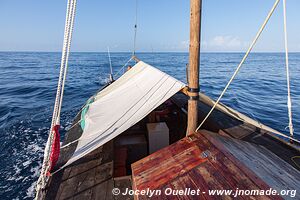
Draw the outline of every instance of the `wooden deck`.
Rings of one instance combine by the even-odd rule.
[[[112,146],[111,142],[93,152],[87,156],[82,160],[74,165],[68,167],[59,175],[53,177],[57,180],[52,180],[52,183],[60,183],[58,184],[52,184],[52,186],[48,192],[46,199],[97,199],[97,196],[100,197],[99,195],[103,196],[107,196],[107,199],[112,199],[111,194],[105,194],[109,189],[114,187],[113,178],[113,171]]]
[[[300,181],[300,173],[295,169],[277,156],[265,148],[260,146],[210,133],[204,131],[181,140],[176,143],[157,152],[137,162],[132,165],[133,179],[133,188],[139,190],[149,189],[162,191],[162,195],[151,197],[145,196],[136,196],[137,199],[233,199],[233,196],[208,196],[208,189],[221,189],[234,190],[238,188],[241,190],[267,190],[271,188],[279,190],[287,189],[292,190],[299,189]],[[189,195],[185,196],[179,195],[168,196],[163,193],[168,188],[185,190],[184,189],[188,188],[201,191],[200,196]],[[282,199],[282,197],[277,195],[271,196],[258,196],[239,196],[238,199]],[[288,199],[287,196],[283,197]]]
[[[133,199],[133,196],[112,196],[112,189],[115,187],[119,188],[121,192],[125,190],[125,188],[131,189],[131,176],[127,175],[132,173],[130,164],[147,156],[148,154],[148,146],[145,138],[147,133],[146,126],[146,119],[144,119],[113,140],[109,142],[57,173],[53,175],[47,188],[45,199],[102,199]],[[170,132],[171,134],[170,141],[172,143],[185,136],[184,130],[186,129],[185,123],[180,123],[182,121],[180,110],[176,105],[172,105],[170,109],[172,112],[166,119],[162,119],[170,126]],[[73,123],[75,125],[67,132],[63,145],[67,144],[79,138],[82,134],[82,130],[77,122],[79,121],[80,117],[80,113],[79,113]],[[68,161],[76,148],[77,143],[74,143],[63,149],[62,149],[57,167],[61,166]]]
[[[131,188],[131,177],[126,176],[119,178],[114,178],[114,141],[110,141],[104,145],[80,159],[59,172],[53,175],[48,187],[47,188],[45,199],[52,200],[78,199],[81,200],[110,200],[115,199],[111,192],[114,187],[118,187],[122,191],[126,188]],[[79,120],[80,112],[74,121],[75,126],[67,133],[64,144],[68,144],[70,142],[79,138],[82,133],[80,126],[77,122]],[[73,144],[61,151],[58,167],[62,165],[70,158],[77,144]],[[133,199],[129,195],[127,199]]]
[[[117,163],[115,163],[114,155],[118,146],[123,146],[117,143],[121,140],[117,139],[106,144],[62,170],[58,173],[54,174],[48,186],[45,199],[114,199],[132,199],[132,196],[112,196],[111,192],[112,188],[117,187],[124,191],[125,188],[131,188],[131,177],[126,176],[115,178],[117,174],[116,169]],[[243,123],[219,111],[215,111],[212,116],[205,125],[206,129],[219,133],[227,137],[231,137],[256,144],[262,144],[262,145],[290,164],[282,162],[276,168],[279,174],[283,168],[287,169],[294,164],[290,159],[292,156],[299,155],[298,151],[278,141],[266,134],[262,131],[248,124]],[[184,160],[186,165],[175,165],[177,168],[169,167],[167,171],[160,170],[156,173],[163,173],[167,176],[168,180],[172,180],[174,175],[188,173],[202,163],[206,163],[207,158],[199,159],[199,155],[204,152],[196,146],[191,147],[191,143],[188,142],[179,148],[175,149],[171,152],[167,152],[160,157],[161,160],[167,160],[172,161],[173,157],[180,161]],[[186,124],[186,116],[182,114],[174,114],[170,117],[162,120],[166,121],[173,136],[170,139],[170,144],[185,136]],[[76,124],[80,118],[80,112],[74,122],[75,126],[67,133],[64,143],[65,144],[75,140],[81,136],[82,131],[78,123]],[[77,144],[75,143],[61,151],[58,167],[62,165],[72,156]],[[178,110],[171,113],[179,113],[181,108],[185,108],[187,100],[184,95],[180,94],[172,97],[172,102],[176,103]],[[200,101],[199,118],[202,119],[210,107]],[[263,167],[266,172],[269,165],[262,165],[251,161],[252,157],[249,157],[248,164],[259,168]],[[222,137],[218,143],[222,143],[224,148],[232,144]],[[268,157],[273,153],[268,152],[262,159],[271,159],[275,162],[277,157]],[[156,170],[156,166],[148,165],[149,170]],[[182,184],[189,180],[185,177],[180,179]],[[126,166],[127,174],[130,169],[130,166]],[[173,156],[182,150],[178,157]],[[207,169],[212,169],[209,165],[205,164]],[[131,130],[131,134],[136,135],[137,133]],[[235,153],[228,150],[229,155]],[[263,151],[259,147],[256,151]],[[277,182],[273,178],[269,181]],[[224,163],[229,162],[227,157]],[[131,159],[131,153],[127,159]],[[243,160],[243,156],[237,158]],[[142,155],[142,151],[137,152]],[[219,139],[216,135],[215,140]],[[179,143],[186,140],[182,139]],[[238,147],[235,151],[239,151]],[[214,139],[209,142],[214,142]],[[234,149],[228,148],[232,151]]]
[[[275,136],[271,133],[247,123],[241,121],[228,115],[216,109],[215,110],[204,124],[202,128],[222,135],[256,144],[263,146],[279,157],[284,160],[295,168],[299,170],[300,160],[296,160],[298,165],[298,166],[292,161],[292,157],[300,155],[300,146],[298,146],[298,149],[292,146],[287,142]],[[178,106],[182,108],[187,108],[187,103],[188,97],[182,93],[178,93],[172,97],[172,101]],[[210,111],[211,107],[205,103],[200,100],[198,106],[199,106],[198,113],[199,117],[199,121],[203,120],[207,113]]]
[[[47,193],[46,199],[69,199],[90,200],[94,199],[105,200],[117,199],[112,194],[112,189],[116,187],[121,189],[122,192],[127,188],[131,189],[131,176],[120,177],[116,178],[113,177],[114,170],[113,149],[113,142],[109,142],[86,156],[75,164],[70,166],[63,170],[61,174],[54,176],[56,180],[52,180],[52,185]],[[133,199],[130,195],[124,199]]]

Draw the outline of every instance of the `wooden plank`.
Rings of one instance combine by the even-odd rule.
[[[204,163],[193,169],[193,172],[188,172],[193,174],[192,179],[199,184],[199,173],[202,179],[201,183],[199,188],[206,190],[211,189],[226,189],[243,188],[247,189],[251,188],[255,189],[259,189],[254,183],[250,181],[248,177],[241,173],[238,167],[233,164],[220,150],[216,148],[205,138],[200,134],[196,135],[192,135],[193,139],[198,146],[202,149],[207,148],[206,153],[207,151],[209,162]],[[243,199],[243,196],[238,198]],[[198,175],[194,174],[198,172]]]
[[[113,193],[112,195],[112,191],[114,187],[114,183],[113,179],[110,179],[107,184],[107,189],[106,191],[105,200],[113,200],[114,198]],[[100,198],[101,199],[104,197]]]
[[[300,173],[298,172],[292,167],[286,163],[274,154],[270,152],[266,149],[260,146],[251,144],[244,142],[232,140],[226,140],[223,138],[217,138],[222,140],[229,150],[231,152],[241,161],[242,161],[259,176],[264,178],[265,181],[273,188],[278,190],[289,189],[297,189],[300,184]],[[230,149],[228,148],[230,145]]]
[[[205,157],[204,159],[200,157],[202,151],[198,148],[192,142],[188,142],[188,138],[183,139],[183,140],[176,144],[163,149],[155,153],[149,157],[137,162],[132,165],[133,181],[140,187],[137,189],[145,189],[149,187],[154,189],[181,175],[195,167],[201,163],[206,162],[207,159]]]
[[[298,170],[298,167],[290,160],[294,156],[300,155],[299,149],[293,147],[286,141],[277,137],[272,133],[266,131],[254,126],[247,123],[242,122],[216,109],[211,115],[211,116],[204,125],[203,128],[214,132],[218,132],[225,129],[227,130],[227,134],[230,133],[236,137],[242,138],[242,140],[257,144],[262,145],[268,149],[279,157]],[[180,92],[172,97],[172,101],[180,108],[186,108],[188,97]],[[199,120],[203,119],[211,107],[199,99]],[[241,131],[241,133],[238,132]],[[241,134],[241,136],[238,135]]]
[[[185,188],[203,188],[203,186],[200,186],[200,187],[195,183],[190,174],[190,172],[188,172],[186,176],[182,176],[178,177],[170,182],[164,189],[168,188],[172,188],[174,190],[179,190]],[[177,199],[183,199],[181,200],[188,199],[194,199],[196,200],[201,199],[205,200],[206,199],[202,192],[200,192],[199,195],[192,195],[188,196],[176,195]]]
[[[72,169],[70,173],[69,172],[69,176],[68,179],[73,178],[71,177],[77,176],[81,174],[89,171],[92,170],[98,166],[101,165],[101,158],[99,159],[97,159],[85,162],[72,167]]]
[[[263,155],[267,157],[277,164],[278,167],[279,165],[281,169],[285,169],[285,170],[289,175],[290,178],[296,179],[298,184],[296,185],[300,185],[299,180],[300,182],[300,178],[299,175],[300,175],[299,171],[292,167],[291,166],[291,165],[283,160],[275,154],[274,154],[270,151],[265,148],[260,148],[259,151],[263,151]]]
[[[53,199],[53,198],[58,199],[59,199],[63,190],[64,184],[60,184],[55,186],[58,187],[56,194],[50,194],[52,195],[47,194],[47,195],[52,197],[49,198]],[[62,173],[61,178],[62,176],[61,183],[67,180],[70,174],[72,167],[68,167],[61,172]],[[46,197],[48,198],[50,197]],[[52,180],[51,181],[52,183]]]
[[[90,196],[91,191],[89,191],[94,185],[95,168],[91,169],[89,169],[89,170],[72,177],[68,179],[64,182],[64,186],[61,194],[59,198],[60,199],[72,198],[78,196],[78,198],[83,196],[87,200],[89,195]]]
[[[71,199],[76,200],[91,200],[92,198],[92,190],[90,189],[86,189],[88,190],[85,190],[81,192],[74,194],[74,197]]]
[[[126,176],[122,177],[118,177],[113,179],[114,181],[114,187],[119,189],[121,193],[123,193],[127,190],[131,190],[132,189],[131,176]],[[126,194],[128,195],[117,195],[113,198],[116,200],[132,200],[134,199],[132,195]]]
[[[238,126],[235,126],[223,129],[223,131],[224,131],[228,134],[234,138],[239,139],[241,139],[255,132],[257,130],[253,127],[248,126],[250,125],[244,124],[242,124]]]
[[[163,190],[168,187],[176,189],[192,188],[193,189],[200,189],[208,192],[209,189],[226,189],[235,191],[236,187],[242,190],[266,190],[270,189],[270,185],[265,182],[264,176],[258,176],[255,172],[248,168],[247,164],[238,160],[220,141],[210,135],[204,133],[203,135],[199,134],[195,134],[188,137],[175,144],[157,152],[157,154],[151,155],[143,160],[132,165],[133,173],[133,187],[139,190],[148,188],[153,189],[159,189]],[[238,196],[237,199],[282,199],[282,196]],[[190,156],[193,156],[198,159],[203,161],[189,168],[185,159]],[[193,199],[194,196],[183,197],[181,196],[162,196],[162,198],[169,199]],[[211,196],[204,194],[201,198],[208,199],[217,199],[221,197]],[[169,154],[165,160],[159,157],[164,154]],[[223,199],[232,199],[232,196],[222,196]],[[139,199],[148,199],[144,197],[136,197]],[[231,143],[231,145],[239,146],[237,144]],[[179,155],[182,151],[186,154]],[[266,159],[268,163],[272,162]],[[234,139],[226,139],[230,141]]]
[[[47,195],[47,199],[61,199],[76,198],[87,199],[92,198],[93,191],[95,186],[112,178],[113,168],[113,154],[113,142],[108,142],[102,147],[97,149],[89,154],[68,167],[61,173],[61,179],[59,179],[59,182],[52,182],[52,184],[59,184],[58,188],[56,193],[53,189],[53,194],[48,192]],[[52,189],[53,187],[49,188]]]
[[[113,176],[113,161],[106,163],[97,167],[95,170],[95,175],[94,177],[95,181],[95,185],[99,184],[108,180],[109,178],[110,180]]]
[[[92,189],[92,194],[91,199],[96,200],[113,200],[114,198],[114,196],[112,194],[112,190],[114,187],[114,183],[113,179],[109,179],[109,180],[102,182],[99,184],[95,185]],[[80,199],[83,200],[85,199]]]
[[[70,175],[72,167],[68,167],[63,170],[62,181],[63,181],[70,177]]]
[[[147,157],[136,162],[132,164],[132,169],[134,169],[134,172],[138,174],[141,172],[144,172],[146,169],[151,170],[152,165],[153,166],[155,166],[161,161],[171,159],[174,154],[172,152],[180,151],[178,152],[180,152],[185,150],[193,146],[192,144],[186,142],[186,139],[183,139],[179,141],[178,142],[179,145],[171,145],[168,147],[154,153]]]
[[[270,186],[266,189],[272,188],[280,191],[285,189],[289,190],[293,189],[295,190],[299,185],[299,178],[300,174],[291,166],[286,163],[278,157],[263,147],[245,142],[232,139],[223,138],[219,136],[206,134],[205,136],[207,137],[216,145],[218,142],[212,140],[222,140],[222,144],[228,148],[222,152],[228,151],[235,156],[241,162],[248,167],[247,173],[257,184],[261,184],[261,181],[257,182],[257,178],[253,179],[253,175],[259,177]],[[278,163],[284,163],[285,167],[280,166]],[[293,171],[293,175],[289,175],[290,171]],[[273,159],[277,157],[276,160]],[[295,177],[292,176],[295,175]]]
[[[93,169],[89,169],[86,173],[81,174],[81,175],[83,178],[82,182],[80,182],[77,184],[77,188],[76,192],[79,193],[80,193],[88,189],[93,187],[95,182],[95,170],[96,172],[95,168],[91,168]]]
[[[108,191],[107,190],[109,182],[110,181],[105,181],[103,182],[102,182],[98,184],[95,185],[92,189],[92,194],[91,199],[105,199],[106,196]]]
[[[212,167],[210,163],[204,163],[190,172],[190,176],[191,176],[193,180],[199,180],[200,176],[201,177],[204,185],[204,188],[200,188],[202,189],[202,191],[208,192],[209,189],[221,190],[224,189],[224,190],[228,189],[232,189],[231,187],[226,181],[217,171],[213,170],[211,170]],[[232,199],[232,197],[228,196],[222,196],[222,199]],[[210,196],[206,194],[205,196]]]
[[[76,193],[77,187],[76,187],[78,182],[82,181],[82,178],[84,177],[78,177],[76,176],[70,179],[68,179],[61,184],[62,188],[62,191],[59,197],[59,199],[65,199],[72,198],[75,193]]]
[[[234,155],[230,153],[224,145],[218,141],[213,137],[209,134],[205,134],[205,132],[202,132],[207,139],[215,146],[222,151],[223,154],[232,161],[235,165],[239,167],[239,168],[243,173],[247,174],[248,177],[260,187],[258,188],[264,189],[268,189],[269,187],[265,182],[260,179],[253,171],[248,168],[238,160],[234,157]]]

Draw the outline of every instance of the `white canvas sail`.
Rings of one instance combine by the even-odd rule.
[[[89,104],[88,110],[82,119],[84,122],[83,135],[79,138],[77,147],[72,156],[65,166],[70,164],[75,161],[91,152],[120,134],[135,124],[142,119],[157,107],[183,88],[185,84],[163,72],[141,61],[140,60],[134,67],[113,83],[94,96],[93,102]]]

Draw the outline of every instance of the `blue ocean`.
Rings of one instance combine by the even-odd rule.
[[[61,55],[60,53],[18,52],[0,52],[0,137],[1,141],[0,150],[0,199],[33,199],[35,183],[39,175],[43,154],[43,150],[48,136],[57,84]],[[248,59],[221,102],[283,133],[288,134],[287,93],[284,53],[252,53]],[[66,130],[71,127],[72,120],[84,102],[107,82],[110,70],[107,53],[71,53],[70,58],[68,76],[65,91],[61,122],[62,126],[62,140]],[[243,56],[243,53],[201,53],[200,86],[202,92],[215,99],[219,96]],[[154,66],[186,83],[186,65],[188,61],[188,53],[141,53],[136,55],[142,60]],[[293,118],[295,134],[300,134],[300,53],[290,53],[290,65]],[[130,57],[131,53],[111,53],[112,65],[116,74]]]

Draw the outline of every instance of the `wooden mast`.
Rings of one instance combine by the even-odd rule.
[[[190,3],[190,35],[189,58],[189,73],[188,78],[189,76],[188,87],[188,93],[190,98],[188,102],[188,118],[187,135],[193,134],[197,128],[198,122],[198,103],[199,93],[199,74],[200,52],[200,43],[201,21],[201,14],[202,0],[191,0]]]

